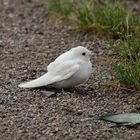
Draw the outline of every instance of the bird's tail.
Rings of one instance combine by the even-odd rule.
[[[47,73],[46,74],[42,76],[37,79],[27,82],[22,83],[18,85],[19,87],[26,88],[33,88],[45,86],[49,84],[51,84],[51,75]]]

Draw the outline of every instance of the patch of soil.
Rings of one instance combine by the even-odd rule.
[[[110,57],[108,53],[107,45],[104,41],[96,39],[88,39],[87,34],[74,31],[69,31],[66,27],[51,20],[47,14],[44,20],[44,10],[42,7],[42,3],[38,0],[4,0],[0,5],[0,74],[0,140],[22,139],[31,140],[35,139],[42,140],[49,140],[78,139],[82,140],[95,139],[109,139],[113,140],[136,139],[140,139],[140,128],[128,128],[124,126],[117,127],[113,124],[99,120],[99,116],[108,113],[119,113],[137,111],[140,107],[139,94],[120,91],[115,95],[114,87],[106,86],[109,83],[114,83],[114,79],[109,70]],[[81,87],[87,92],[83,94],[72,91],[63,91],[54,89],[57,93],[56,97],[46,98],[41,95],[41,89],[35,89],[31,90],[18,88],[17,86],[19,83],[33,79],[45,73],[47,69],[47,65],[63,52],[78,45],[82,45],[85,46],[94,52],[100,54],[100,56],[94,56],[91,60],[93,64],[93,74],[87,83]]]

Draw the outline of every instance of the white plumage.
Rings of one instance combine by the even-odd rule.
[[[27,82],[19,84],[18,86],[24,88],[33,88],[40,87],[44,86],[51,85],[58,88],[67,88],[79,85],[87,81],[91,74],[92,70],[92,65],[90,61],[90,58],[91,52],[87,49],[81,46],[79,46],[74,48],[73,48],[59,56],[55,61],[49,64],[47,68],[48,72],[42,76],[34,80]]]

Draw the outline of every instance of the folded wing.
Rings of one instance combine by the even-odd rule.
[[[64,61],[66,62],[58,63],[54,63],[54,62],[49,65],[48,68],[48,72],[42,76],[34,80],[28,82],[22,83],[18,86],[20,87],[25,88],[33,88],[40,87],[55,83],[56,82],[60,82],[58,81],[64,80],[69,78],[79,70],[79,64],[75,63],[77,62],[71,61]]]

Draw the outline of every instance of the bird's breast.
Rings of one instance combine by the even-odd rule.
[[[79,70],[69,78],[58,82],[53,85],[60,88],[67,88],[79,85],[87,81],[89,78],[91,74],[92,70],[92,64],[89,62],[82,61],[78,61],[77,64],[79,64]]]
[[[79,63],[80,67],[78,73],[77,71],[77,75],[75,72],[75,77],[79,77],[82,79],[80,80],[85,80],[85,81],[90,77],[92,70],[92,64],[89,62],[82,61],[80,62]]]

